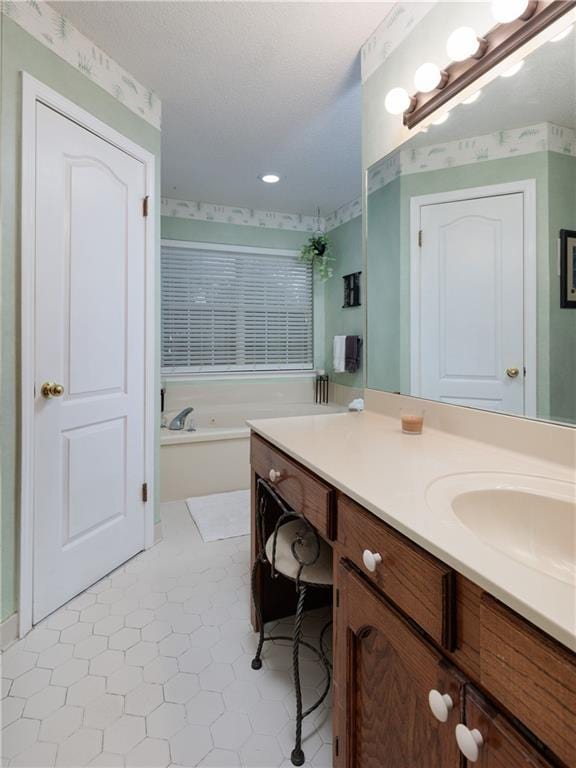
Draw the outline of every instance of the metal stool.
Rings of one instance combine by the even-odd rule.
[[[302,639],[302,629],[305,600],[308,588],[332,588],[332,551],[303,516],[289,508],[266,481],[259,479],[257,485],[257,527],[256,534],[257,552],[252,571],[251,585],[254,604],[260,632],[257,650],[251,664],[254,671],[262,668],[261,652],[265,641],[291,640],[293,644],[293,658],[292,662],[296,701],[296,722],[295,745],[291,755],[291,763],[296,766],[301,766],[306,762],[302,746],[302,720],[320,706],[329,692],[331,683],[331,664],[324,649],[324,638],[333,621],[328,622],[321,630],[318,649]],[[277,578],[279,574],[294,582],[298,596],[293,636],[271,635],[265,636],[263,619],[256,593],[256,580],[258,568],[270,566],[272,578]],[[302,698],[299,668],[299,646],[304,646],[314,652],[326,670],[326,681],[324,690],[316,702],[303,712],[302,707]],[[268,505],[272,499],[281,511],[272,533],[266,540],[265,519]]]

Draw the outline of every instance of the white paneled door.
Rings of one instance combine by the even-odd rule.
[[[38,101],[36,107],[35,298],[34,528],[33,581],[33,619],[35,623],[144,548],[145,522],[142,486],[144,480],[145,372],[145,222],[142,202],[145,195],[146,173],[145,164]]]
[[[420,206],[421,247],[415,276],[418,281],[419,307],[418,350],[413,350],[412,359],[418,374],[415,394],[443,402],[517,414],[524,414],[524,225],[523,194],[517,193]]]

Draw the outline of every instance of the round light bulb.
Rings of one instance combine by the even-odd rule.
[[[390,114],[397,115],[401,114],[406,111],[410,105],[411,99],[408,93],[405,89],[397,87],[390,90],[385,97],[385,108]]]
[[[450,112],[447,112],[437,118],[433,121],[432,122],[433,125],[438,126],[444,124],[448,119],[450,115]]]
[[[473,94],[462,102],[465,105],[470,105],[474,103],[478,100],[481,95],[482,92],[483,91],[479,90]]]
[[[552,41],[550,42],[559,42],[567,37],[574,29],[574,25],[571,25],[550,40]]]
[[[518,73],[522,69],[524,65],[524,60],[518,62],[507,70],[501,74],[501,77],[506,78],[512,77]]]
[[[528,8],[531,0],[492,0],[491,11],[495,20],[500,23],[509,23],[516,20],[524,14]]]
[[[268,174],[264,174],[259,177],[261,181],[268,184],[272,184],[276,183],[280,181],[280,176],[276,174],[272,173],[266,173]]]
[[[460,27],[453,32],[448,39],[446,47],[447,54],[452,61],[463,61],[477,53],[480,47],[480,41],[474,29],[470,27]]]
[[[417,90],[423,93],[427,93],[432,91],[438,87],[442,81],[442,73],[439,67],[433,63],[425,63],[416,70],[414,77],[414,83]]]

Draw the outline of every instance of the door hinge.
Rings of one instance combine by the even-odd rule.
[[[144,217],[148,217],[149,205],[149,197],[148,195],[143,198],[142,211],[143,218]]]
[[[335,752],[335,756],[338,757],[339,755],[339,738],[337,737],[336,736],[334,744]]]
[[[147,503],[148,499],[148,486],[147,482],[146,482],[142,484],[142,501]]]
[[[423,233],[421,229],[420,229],[418,233],[418,246],[421,247],[422,247],[423,237]]]
[[[337,609],[340,605],[340,593],[338,588],[336,591],[335,600],[336,607]]]

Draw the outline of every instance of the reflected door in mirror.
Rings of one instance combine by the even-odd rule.
[[[524,319],[523,290],[524,256],[523,233],[524,202],[522,193],[511,194],[487,196],[421,205],[419,209],[421,245],[413,250],[413,290],[420,294],[412,301],[413,321],[412,350],[412,394],[443,402],[524,415]]]

